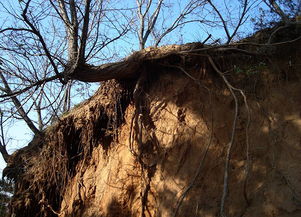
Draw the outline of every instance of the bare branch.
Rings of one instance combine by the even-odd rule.
[[[173,31],[179,27],[184,25],[188,23],[199,22],[201,21],[199,19],[195,19],[186,21],[182,21],[186,18],[186,16],[190,14],[203,3],[193,0],[189,2],[188,2],[184,9],[168,28],[162,33],[158,36],[157,35],[156,41],[154,46],[157,47],[162,40],[165,36]]]
[[[90,6],[91,0],[86,0],[85,3],[85,8],[84,21],[82,31],[81,41],[80,46],[78,59],[79,63],[84,63],[85,61],[85,54],[87,38],[88,34],[89,22]]]
[[[223,27],[227,36],[229,42],[229,40],[230,36],[231,38],[230,33],[228,29],[228,26],[225,20],[224,19],[224,18],[221,13],[217,8],[212,2],[211,0],[208,0],[208,2],[211,6],[213,9],[217,14],[221,21],[223,25]]]
[[[25,22],[31,29],[33,33],[34,34],[38,37],[40,42],[42,45],[44,51],[52,66],[56,75],[58,76],[57,78],[59,79],[62,84],[65,84],[65,81],[63,81],[62,77],[57,75],[59,75],[60,74],[56,65],[54,62],[53,58],[52,58],[50,53],[44,40],[44,39],[40,33],[36,28],[30,21],[27,16],[27,12],[29,5],[31,1],[32,0],[28,0],[22,14],[22,16]]]
[[[285,24],[289,24],[290,23],[289,18],[283,11],[280,7],[275,0],[263,0],[266,5],[273,11],[279,15],[284,22]]]
[[[238,31],[238,29],[242,26],[246,19],[247,14],[249,11],[251,7],[255,2],[253,4],[249,5],[249,0],[243,0],[242,5],[242,10],[243,11],[239,12],[239,18],[237,24],[235,25],[232,34],[230,31],[230,25],[228,21],[227,22],[221,12],[212,1],[213,0],[208,0],[208,2],[213,9],[215,11],[219,18],[222,23],[222,25],[227,37],[227,41],[226,44],[229,44],[233,39],[236,35]],[[232,25],[234,25],[233,23]],[[226,7],[227,9],[227,6]]]
[[[243,22],[244,18],[246,15],[248,11],[248,0],[244,0],[243,6],[243,10],[240,16],[239,21],[236,26],[230,37],[231,38],[228,38],[227,44],[229,44],[232,40],[233,38],[236,34],[238,30],[241,26]]]
[[[24,31],[32,33],[34,32],[30,29],[24,28],[15,28],[9,27],[11,28],[7,28],[0,30],[0,33],[3,33],[7,31]]]
[[[154,12],[151,16],[150,21],[149,20],[147,31],[146,31],[144,36],[143,37],[143,43],[145,44],[149,35],[153,30],[158,18],[161,8],[163,1],[164,0],[160,0],[157,6],[157,7]]]
[[[60,12],[58,9],[55,4],[54,4],[52,0],[50,0],[50,2],[53,7],[57,13],[64,22],[66,26],[70,27],[71,25],[68,15],[66,10],[65,3],[63,0],[59,0],[58,2],[59,4]]]
[[[68,53],[69,57],[69,61],[71,61],[72,62],[77,60],[78,54],[78,22],[76,6],[74,0],[69,0],[70,9],[71,19],[71,28],[67,28],[68,36],[68,45],[69,49]]]
[[[0,152],[2,155],[5,162],[8,163],[9,157],[10,156],[7,151],[6,147],[6,143],[5,139],[3,122],[3,113],[0,109],[0,134],[1,132],[0,137],[1,137],[0,144]]]
[[[144,49],[147,41],[150,34],[153,30],[158,18],[161,8],[162,4],[164,0],[159,0],[156,7],[154,11],[151,15],[147,23],[147,28],[145,23],[146,21],[146,16],[148,13],[152,4],[152,0],[149,0],[146,6],[146,8],[144,12],[142,12],[142,8],[144,1],[141,1],[137,0],[136,2],[137,2],[138,9],[137,11],[139,19],[140,24],[139,26],[139,30],[138,34],[139,42],[140,49]],[[145,29],[146,27],[146,31]]]
[[[39,80],[35,82],[23,89],[16,91],[12,91],[8,93],[0,95],[0,98],[9,97],[11,97],[16,96],[25,92],[35,87],[36,88],[41,85],[47,82],[53,81],[57,79],[58,79],[59,76],[62,76],[62,74],[58,74],[60,75],[57,75],[40,80]]]
[[[22,105],[16,96],[11,96],[11,99],[14,104],[15,105],[18,112],[23,119],[34,134],[38,135],[42,134],[41,133],[35,126],[30,118],[29,118]],[[2,73],[2,71],[0,71],[0,77],[5,87],[7,94],[12,94],[12,92],[5,78]]]

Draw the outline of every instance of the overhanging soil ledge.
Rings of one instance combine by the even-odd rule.
[[[234,87],[241,88],[245,93],[250,111],[251,121],[248,125],[248,111],[242,97],[238,94],[239,110],[235,132],[235,141],[231,150],[228,185],[228,192],[225,202],[225,213],[229,216],[279,216],[284,217],[301,216],[301,73],[300,69],[301,59],[299,54],[301,45],[301,40],[273,47],[268,55],[255,56],[235,50],[219,50],[204,53],[204,47],[198,43],[150,50],[154,54],[140,62],[138,78],[120,81],[114,80],[103,82],[98,92],[92,98],[73,109],[45,131],[43,137],[36,138],[26,147],[13,154],[4,174],[16,182],[15,193],[11,203],[11,212],[20,217],[33,216],[85,216],[89,217],[120,216],[219,216],[224,183],[225,162],[227,146],[230,140],[235,107],[235,102],[229,90],[208,59],[209,54],[217,65]],[[247,52],[255,52],[254,47],[248,47]],[[246,144],[249,138],[249,150]]]

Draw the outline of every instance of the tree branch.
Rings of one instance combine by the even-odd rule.
[[[89,22],[90,6],[91,0],[86,0],[85,10],[84,21],[82,30],[82,34],[80,46],[78,60],[78,64],[85,63],[85,54],[87,38],[88,34]]]
[[[69,48],[68,53],[69,57],[69,61],[76,61],[78,57],[78,21],[77,14],[76,5],[74,0],[69,0],[70,10],[71,18],[71,22],[72,26],[68,28],[67,27],[68,39],[68,46]]]
[[[36,87],[36,88],[41,85],[47,82],[52,81],[58,79],[59,76],[63,77],[62,76],[62,74],[58,74],[60,75],[57,75],[47,78],[40,80],[37,81],[31,84],[27,87],[23,89],[13,92],[12,91],[9,93],[4,94],[0,95],[0,98],[2,98],[16,96],[25,92],[29,90],[34,87]]]
[[[16,96],[12,96],[10,97],[14,105],[15,105],[18,112],[25,122],[35,135],[41,135],[41,133],[36,127],[23,108],[22,104],[20,102]],[[0,71],[0,77],[5,87],[6,91],[8,94],[12,94],[12,92],[5,78],[2,73],[2,71]]]
[[[163,1],[164,0],[160,0],[158,3],[157,7],[153,14],[152,14],[149,22],[148,25],[147,31],[146,31],[144,36],[143,39],[144,44],[145,44],[149,36],[149,35],[153,30],[158,18],[161,8]]]
[[[66,9],[65,4],[63,0],[59,0],[58,2],[59,4],[60,12],[57,7],[53,2],[54,1],[50,0],[50,2],[53,7],[59,16],[64,22],[67,27],[71,27],[70,19],[69,19]]]
[[[7,31],[28,31],[26,32],[34,33],[31,29],[23,28],[17,28],[9,27],[11,28],[7,28],[0,30],[0,33],[3,33]]]
[[[6,146],[6,144],[4,136],[3,120],[3,113],[0,109],[0,131],[1,135],[0,136],[1,136],[0,145],[0,152],[2,155],[5,162],[8,163],[9,157],[10,156],[7,151]]]
[[[264,1],[267,6],[271,8],[271,10],[278,14],[284,22],[285,24],[289,24],[290,22],[288,17],[283,11],[280,7],[275,0],[264,0]]]
[[[139,74],[138,69],[140,66],[139,62],[129,61],[123,61],[121,62],[104,64],[100,66],[95,66],[84,64],[79,65],[74,69],[72,69],[68,75],[69,75],[71,79],[73,79],[85,82],[97,82],[104,81],[112,79],[124,79],[133,78]]]
[[[51,64],[53,68],[55,73],[58,77],[58,78],[62,84],[65,84],[67,82],[63,81],[62,77],[58,76],[59,75],[59,72],[57,67],[53,60],[45,42],[42,36],[38,30],[36,28],[30,21],[27,16],[27,12],[29,5],[31,1],[32,0],[28,0],[24,9],[22,13],[22,18],[23,16],[24,21],[31,29],[34,35],[35,34],[38,38],[39,40],[42,45],[44,51]]]
[[[230,36],[231,37],[229,32],[227,24],[222,15],[215,5],[213,4],[211,0],[208,0],[208,2],[216,13],[217,13],[221,21],[222,21],[223,27],[227,36],[227,37],[229,41]]]

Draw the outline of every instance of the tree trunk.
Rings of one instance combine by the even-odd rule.
[[[104,64],[100,66],[95,66],[84,64],[82,64],[78,66],[73,70],[71,72],[68,76],[73,79],[85,82],[97,82],[104,81],[112,79],[128,79],[136,77],[139,72],[138,68],[140,67],[140,63],[132,61],[123,61],[121,62]]]

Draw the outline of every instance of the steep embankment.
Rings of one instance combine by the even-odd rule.
[[[156,54],[141,64],[141,75],[138,81],[109,81],[104,83],[96,95],[64,116],[54,125],[46,130],[44,138],[35,138],[29,146],[14,154],[5,173],[16,180],[16,193],[12,201],[12,212],[19,216],[84,216],[89,217],[112,216],[163,216],[219,216],[222,205],[225,215],[252,217],[265,216],[294,217],[301,216],[301,72],[301,59],[298,55],[301,45],[300,41],[256,49],[252,47],[252,52],[272,49],[272,55],[255,57],[233,50],[221,50],[206,54],[193,46],[185,49],[175,48],[167,55],[160,56],[161,50],[153,50]],[[209,54],[214,60],[217,67],[223,71],[233,86],[243,90],[247,98],[247,106],[239,91],[235,92],[238,102],[238,112],[235,116],[236,103],[231,92],[208,59]],[[226,155],[231,138],[234,117],[237,120],[234,133],[235,138],[230,154],[229,169],[225,170]],[[228,171],[228,184],[224,182],[225,171]]]

